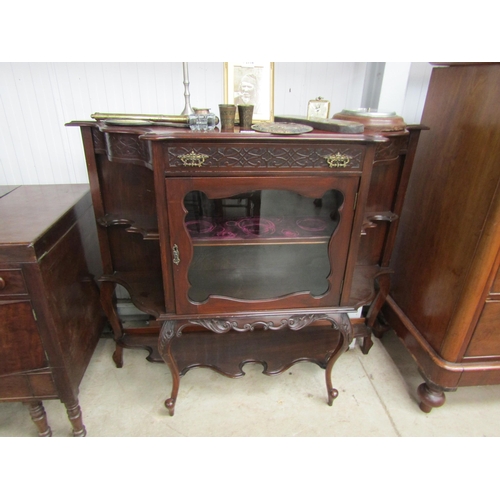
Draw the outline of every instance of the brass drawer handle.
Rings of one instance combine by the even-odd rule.
[[[191,153],[178,156],[184,166],[193,167],[201,167],[207,158],[209,158],[209,155],[198,153],[191,151]]]
[[[6,285],[6,283],[4,279],[0,277],[0,290],[4,289]]]
[[[350,161],[351,157],[341,154],[337,152],[337,153],[329,155],[324,157],[327,161],[329,167],[332,168],[346,168],[348,165]]]
[[[180,261],[179,250],[177,245],[175,243],[172,248],[173,254],[173,262],[175,265],[179,265]]]

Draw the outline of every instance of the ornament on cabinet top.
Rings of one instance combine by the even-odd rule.
[[[310,100],[308,103],[307,116],[308,119],[312,119],[317,118],[327,119],[329,115],[330,106],[330,102],[322,97],[319,97],[314,100]]]

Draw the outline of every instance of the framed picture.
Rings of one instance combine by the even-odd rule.
[[[272,121],[274,117],[274,63],[270,62],[244,62],[232,63],[228,62],[224,64],[224,98],[226,104],[254,104],[253,122],[266,121]]]
[[[307,119],[322,118],[327,119],[329,115],[330,106],[330,102],[328,100],[324,100],[321,96],[314,100],[311,100],[308,102]]]

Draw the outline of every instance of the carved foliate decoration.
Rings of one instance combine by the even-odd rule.
[[[391,138],[388,142],[384,143],[379,143],[377,146],[375,156],[375,162],[383,160],[388,160],[395,159],[401,154],[405,153],[408,143],[409,139],[409,135],[400,136]]]
[[[150,147],[150,141],[141,140],[138,136],[130,134],[121,134],[105,133],[106,147],[108,157],[110,161],[119,161],[139,163],[151,168],[152,157]]]
[[[361,169],[364,151],[363,147],[354,145],[333,147],[329,146],[285,146],[268,148],[264,146],[214,146],[166,147],[166,152],[168,167],[178,171],[186,167],[184,159],[192,157],[203,157],[203,163],[195,165],[211,169],[224,167],[245,168],[274,168],[285,169],[308,168],[329,168],[327,157],[334,155],[344,158],[349,157],[348,168],[355,170]]]
[[[324,318],[320,315],[309,314],[311,315],[293,316],[289,318],[284,318],[275,324],[275,321],[266,321],[264,320],[244,323],[240,326],[239,322],[235,320],[221,319],[209,319],[191,320],[190,323],[202,326],[216,333],[225,333],[231,330],[239,332],[253,331],[257,328],[262,328],[265,330],[280,330],[287,327],[294,330],[298,330],[307,326],[315,321]]]
[[[94,148],[95,152],[99,154],[106,154],[107,150],[106,149],[106,144],[105,140],[104,135],[102,132],[95,128],[91,128],[92,134],[92,136]]]
[[[159,339],[159,350],[161,354],[165,349],[166,345],[176,334],[175,330],[177,322],[175,321],[165,321],[162,326]],[[182,327],[179,329],[178,336],[181,336]]]
[[[340,313],[336,314],[312,314],[294,315],[287,318],[283,318],[271,319],[267,318],[250,322],[248,320],[236,318],[222,318],[192,319],[185,322],[165,321],[161,331],[160,342],[166,342],[170,340],[175,336],[180,337],[184,328],[189,325],[195,325],[200,326],[218,334],[226,333],[230,331],[243,332],[253,331],[257,328],[261,328],[265,330],[280,330],[286,328],[296,331],[306,327],[317,321],[329,321],[334,329],[339,331],[348,338],[352,335],[352,327],[347,314]]]

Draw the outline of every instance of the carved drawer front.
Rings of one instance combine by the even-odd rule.
[[[146,166],[150,168],[152,159],[151,158],[150,141],[144,141],[140,139],[138,135],[130,134],[104,133],[105,142],[104,146],[100,141],[100,135],[94,134],[93,138],[97,153],[105,150],[109,160],[115,162],[121,162],[138,163]]]
[[[378,144],[375,155],[375,162],[391,160],[399,157],[402,153],[406,153],[408,145],[409,139],[409,134],[401,136],[393,137],[387,142]]]
[[[166,173],[175,175],[192,173],[240,171],[299,172],[321,171],[326,172],[361,172],[365,149],[363,145],[304,145],[290,144],[269,145],[265,144],[211,145],[191,143],[186,145],[165,146],[166,164]]]
[[[0,296],[11,295],[17,295],[26,294],[27,292],[25,285],[23,276],[21,270],[4,270],[0,269]]]

